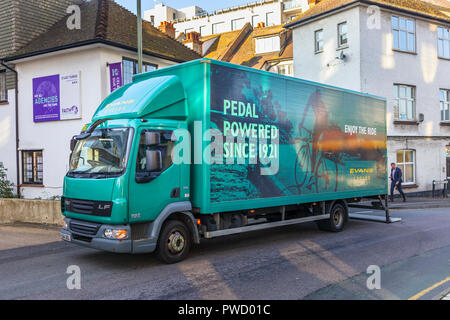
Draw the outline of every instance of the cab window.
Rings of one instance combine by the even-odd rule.
[[[162,172],[166,171],[173,164],[171,155],[175,142],[171,141],[172,131],[161,131],[155,130],[154,132],[160,133],[161,141],[159,145],[151,146],[145,146],[145,132],[147,131],[142,131],[140,138],[137,158],[136,171],[136,176],[142,177],[147,175],[146,168],[146,150],[158,150],[161,152],[162,164]]]

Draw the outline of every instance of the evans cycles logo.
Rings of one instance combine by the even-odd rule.
[[[373,168],[350,168],[348,172],[352,175],[353,185],[359,185],[359,186],[368,184],[370,182],[371,178],[371,174],[375,173]]]

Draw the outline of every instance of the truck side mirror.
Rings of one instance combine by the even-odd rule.
[[[77,142],[77,139],[74,137],[73,137],[70,142],[70,148],[71,152],[73,152]]]
[[[161,141],[160,133],[154,132],[145,132],[145,142],[146,146],[152,146],[159,145]]]
[[[162,170],[162,158],[161,151],[157,150],[147,150],[146,153],[146,171],[151,173],[154,172],[161,172]]]

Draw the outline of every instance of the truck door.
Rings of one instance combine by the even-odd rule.
[[[158,216],[162,209],[170,203],[175,202],[180,200],[180,186],[181,180],[180,175],[181,165],[173,164],[171,154],[174,144],[171,140],[173,130],[154,130],[146,128],[141,128],[139,134],[139,145],[135,148],[134,165],[130,178],[129,199],[129,219],[130,223],[153,220]],[[150,149],[161,151],[162,169],[160,172],[154,173],[150,176],[146,169],[146,150]],[[150,147],[145,144],[145,132],[154,132],[159,133],[160,143]]]

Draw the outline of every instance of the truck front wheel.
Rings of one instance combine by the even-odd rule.
[[[182,222],[178,220],[168,220],[164,225],[162,229],[158,240],[157,251],[157,255],[160,260],[166,263],[170,264],[182,261],[186,258],[190,250],[191,245],[192,241],[192,237],[187,226]]]
[[[331,209],[330,212],[330,218],[323,220],[317,221],[317,225],[320,230],[335,232],[339,232],[343,230],[345,224],[346,218],[346,210],[345,206],[340,203],[335,203]]]

